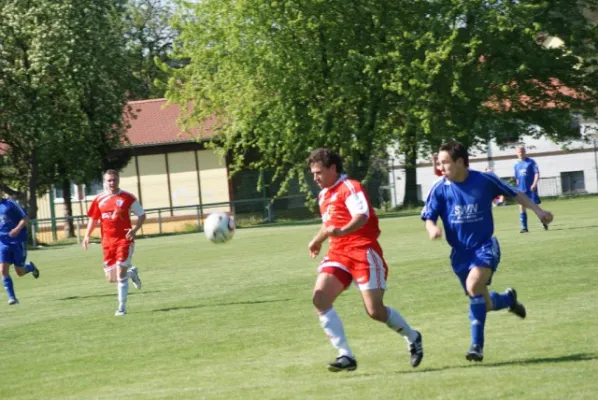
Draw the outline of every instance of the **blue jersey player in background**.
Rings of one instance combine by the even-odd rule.
[[[518,202],[533,210],[544,223],[552,222],[552,214],[543,210],[523,193],[508,185],[491,172],[481,172],[470,170],[467,149],[459,143],[451,142],[440,147],[439,160],[444,175],[432,186],[421,215],[431,240],[442,237],[441,229],[437,225],[437,218],[442,218],[447,241],[452,248],[450,259],[454,271],[470,299],[469,316],[471,326],[472,344],[466,355],[466,360],[483,361],[484,329],[487,312],[507,309],[521,318],[526,318],[526,309],[517,299],[517,293],[513,288],[509,288],[503,293],[489,292],[488,287],[500,261],[500,248],[497,240],[493,235],[492,200],[500,194],[515,198]]]
[[[25,263],[27,256],[27,250],[26,246],[27,236],[26,226],[28,219],[26,212],[12,199],[4,198],[0,198],[0,262],[2,270],[2,275],[3,285],[9,298],[8,305],[18,304],[9,270],[11,264],[15,265],[15,270],[18,276],[22,276],[30,272],[35,278],[39,278],[39,272],[33,263]]]
[[[540,204],[541,201],[537,191],[537,187],[540,175],[538,166],[534,160],[526,156],[526,150],[524,146],[519,146],[516,150],[518,161],[514,166],[514,177],[519,191],[524,193],[536,204]],[[519,208],[520,213],[521,233],[527,233],[528,231],[526,207],[520,203]],[[547,231],[548,227],[546,223],[542,222],[543,228]]]

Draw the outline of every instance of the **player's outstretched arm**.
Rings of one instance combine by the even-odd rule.
[[[428,233],[431,240],[439,238],[443,237],[442,236],[442,230],[438,226],[435,221],[428,219],[425,222],[425,227]]]
[[[515,198],[519,204],[523,205],[527,208],[532,209],[543,223],[548,224],[554,219],[553,215],[548,211],[546,211],[541,208],[526,195],[520,191]]]

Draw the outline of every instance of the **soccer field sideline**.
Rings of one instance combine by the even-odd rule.
[[[555,223],[547,233],[530,219],[530,234],[519,235],[516,207],[495,208],[496,230],[504,255],[492,288],[502,291],[508,285],[516,286],[531,315],[523,322],[506,313],[491,313],[488,318],[486,359],[481,365],[472,365],[462,358],[469,341],[467,302],[448,264],[448,245],[429,241],[418,217],[381,218],[382,244],[390,269],[387,303],[399,309],[424,336],[425,358],[419,369],[410,368],[404,343],[384,326],[367,318],[355,289],[341,296],[336,307],[345,323],[348,337],[360,360],[357,372],[332,375],[324,367],[335,355],[319,326],[311,305],[311,293],[317,262],[307,256],[307,244],[318,225],[238,230],[232,242],[221,246],[211,245],[200,233],[139,240],[133,264],[139,266],[144,285],[141,291],[130,290],[129,313],[123,320],[113,316],[117,290],[104,282],[99,245],[86,253],[77,246],[56,247],[29,253],[42,272],[39,280],[15,277],[15,287],[22,303],[16,307],[0,306],[0,339],[5,376],[0,385],[1,399],[174,398],[272,398],[336,398],[347,397],[449,399],[466,397],[511,399],[594,398],[598,385],[592,378],[598,373],[595,301],[598,293],[594,250],[598,231],[598,198],[546,202],[545,208],[556,213]],[[476,388],[487,377],[484,393]]]

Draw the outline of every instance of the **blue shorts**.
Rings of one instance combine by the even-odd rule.
[[[523,192],[525,194],[536,204],[540,204],[541,202],[541,200],[537,192],[538,191],[534,191],[528,190]]]
[[[0,243],[0,262],[4,263],[13,264],[16,266],[20,267],[24,266],[27,256],[27,250],[26,243],[22,242],[8,244],[6,243]]]
[[[493,273],[497,270],[500,260],[501,255],[498,241],[494,236],[486,242],[486,243],[474,250],[461,250],[453,249],[450,258],[453,270],[459,279],[464,290],[466,290],[466,281],[470,270],[474,267],[486,267],[492,269]],[[491,285],[491,278],[487,283]]]

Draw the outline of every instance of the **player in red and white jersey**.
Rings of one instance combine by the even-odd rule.
[[[104,269],[106,277],[110,283],[118,282],[118,297],[119,305],[115,315],[120,316],[126,314],[126,301],[128,293],[128,282],[129,276],[137,289],[141,289],[141,282],[137,268],[132,266],[131,262],[134,249],[134,237],[146,219],[145,212],[135,196],[119,188],[119,173],[114,170],[107,170],[104,175],[104,185],[105,191],[97,196],[93,201],[88,211],[89,221],[84,239],[82,244],[84,249],[88,249],[90,236],[99,220],[101,226],[102,246],[104,257]],[[131,212],[137,216],[136,226],[132,227],[130,216]]]
[[[384,305],[383,298],[386,287],[388,269],[380,246],[377,239],[380,234],[377,217],[362,186],[358,181],[349,179],[343,174],[342,159],[337,153],[324,148],[313,150],[308,159],[308,164],[315,181],[322,190],[318,198],[323,222],[319,231],[308,245],[310,255],[313,259],[319,254],[324,241],[330,237],[328,254],[321,261],[313,295],[313,303],[318,313],[321,326],[338,352],[338,358],[328,366],[329,371],[354,370],[357,366],[354,354],[348,344],[341,319],[332,306],[335,300],[354,280],[359,289],[368,315],[373,319],[384,323],[394,331],[405,337],[410,353],[411,366],[418,367],[423,357],[422,337],[419,332],[411,328],[398,311]]]

